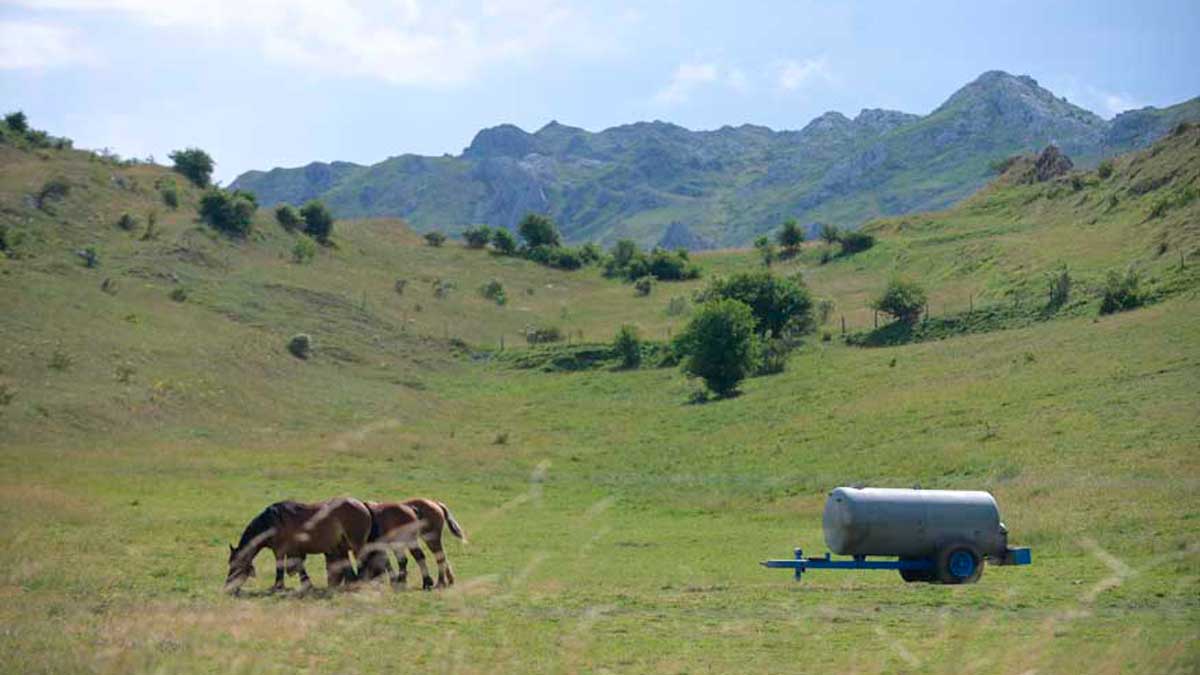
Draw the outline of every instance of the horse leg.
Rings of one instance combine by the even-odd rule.
[[[301,585],[301,589],[306,591],[312,589],[312,582],[308,575],[304,565],[304,556],[299,556],[292,558],[295,562],[295,568],[299,576]]]
[[[276,565],[275,578],[271,591],[281,591],[285,590],[285,572],[287,568],[288,560],[287,554],[279,551],[275,552]]]
[[[440,533],[435,533],[425,538],[426,543],[430,550],[434,555],[438,568],[438,576],[437,587],[443,587],[452,585],[454,581],[453,574],[448,564],[441,540]]]
[[[405,588],[407,584],[407,557],[405,553],[405,544],[401,542],[394,542],[392,545],[392,550],[396,558],[397,564],[397,569],[395,574],[391,577],[391,581],[393,588],[400,589]],[[389,572],[391,571],[389,561]]]
[[[417,563],[421,571],[422,577],[422,584],[423,590],[429,590],[434,587],[433,580],[429,573],[424,554],[417,543],[412,543],[409,548],[409,552]]]

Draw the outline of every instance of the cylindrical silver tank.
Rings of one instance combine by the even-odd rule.
[[[823,517],[824,537],[829,548],[834,554],[915,557],[932,557],[944,546],[954,543],[964,543],[973,545],[981,556],[1004,557],[1007,539],[995,499],[988,492],[906,489],[838,487],[831,492],[825,506]]]

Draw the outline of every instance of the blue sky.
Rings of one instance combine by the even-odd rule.
[[[566,0],[205,0],[0,0],[0,107],[25,110],[35,126],[76,139],[77,145],[163,159],[174,148],[196,145],[214,154],[218,178],[227,182],[244,170],[338,159],[369,163],[401,153],[458,154],[478,129],[509,121],[532,131],[553,120],[594,130],[640,120],[662,119],[696,129],[752,123],[795,130],[828,109],[853,115],[866,106],[926,114],[961,86],[990,68],[1031,75],[1047,88],[1106,117],[1133,107],[1169,105],[1200,94],[1200,1],[1168,2],[857,2],[570,2]]]

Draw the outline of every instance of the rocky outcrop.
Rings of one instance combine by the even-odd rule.
[[[1068,172],[1073,168],[1073,162],[1054,145],[1050,145],[1041,152],[1034,164],[1033,178],[1038,182],[1044,182]]]
[[[670,224],[667,229],[657,243],[657,246],[666,249],[673,250],[682,248],[691,251],[711,250],[716,247],[715,242],[708,238],[694,232],[685,224],[677,221]]]

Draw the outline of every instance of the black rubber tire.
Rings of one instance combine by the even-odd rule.
[[[934,577],[933,570],[902,570],[898,570],[899,574],[904,581],[908,583],[924,582],[928,582],[932,581]],[[901,558],[902,561],[909,559]]]
[[[938,553],[935,563],[935,577],[938,582],[944,584],[964,584],[977,582],[982,575],[984,563],[983,558],[974,547],[968,544],[954,544],[942,548]],[[972,573],[966,576],[957,576],[951,570],[951,560],[958,552],[964,552],[970,555],[974,563]]]

